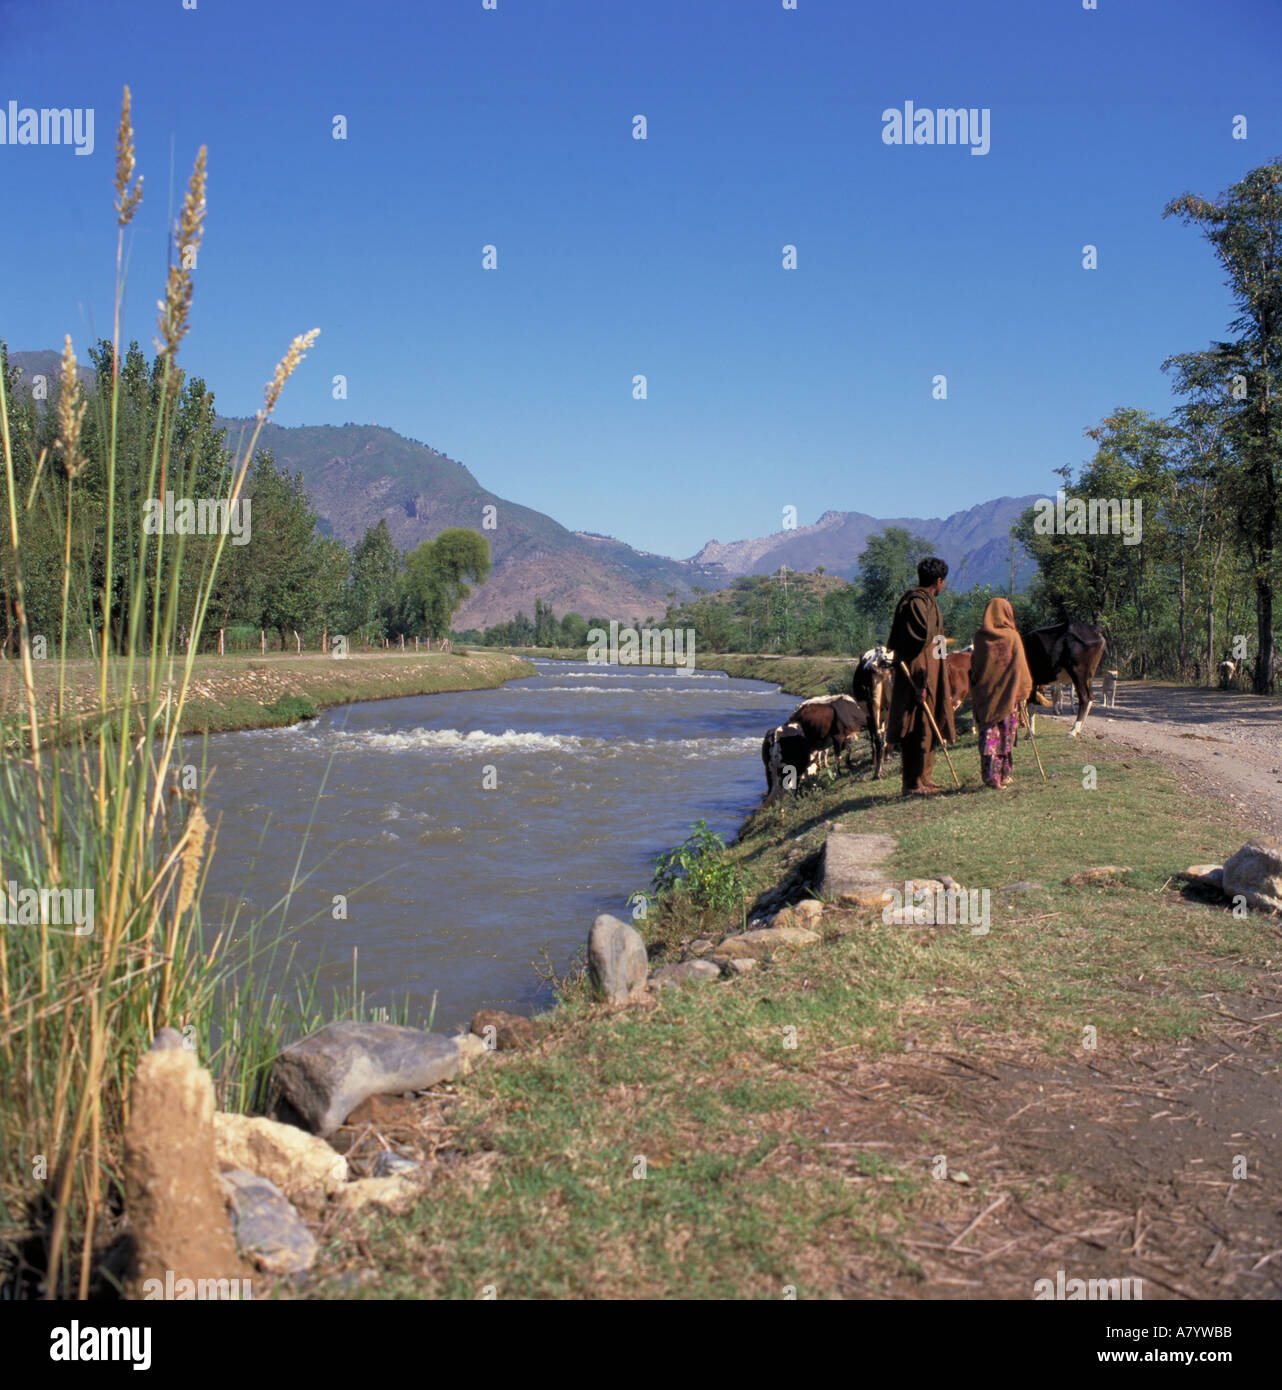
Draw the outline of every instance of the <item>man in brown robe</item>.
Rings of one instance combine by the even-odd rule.
[[[924,698],[946,742],[955,742],[956,737],[948,678],[942,617],[935,597],[943,590],[948,569],[945,560],[930,556],[918,565],[918,586],[906,592],[897,605],[887,645],[895,655],[895,676],[887,733],[888,746],[901,746],[903,794],[927,795],[941,790],[932,779],[935,734],[921,704]],[[905,678],[899,664],[901,660],[908,667],[911,682]]]

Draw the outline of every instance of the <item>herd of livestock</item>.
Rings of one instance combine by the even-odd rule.
[[[894,680],[907,678],[903,671],[897,672],[896,654],[881,644],[861,654],[854,672],[851,691],[805,700],[786,721],[766,733],[761,748],[769,803],[833,760],[839,771],[842,752],[846,754],[848,768],[853,767],[853,742],[866,730],[872,747],[872,778],[881,778],[887,750],[887,726]],[[1023,648],[1034,683],[1034,703],[1058,706],[1069,685],[1077,695],[1077,713],[1071,736],[1079,735],[1092,706],[1092,684],[1107,645],[1100,630],[1081,622],[1063,622],[1022,634]],[[945,661],[949,695],[955,711],[969,695],[971,647],[946,654]],[[1112,669],[1104,674],[1104,698],[1107,706],[1114,704],[1118,672]],[[1055,687],[1053,698],[1045,693],[1047,687]]]

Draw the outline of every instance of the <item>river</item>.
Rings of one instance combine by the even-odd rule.
[[[797,700],[768,685],[707,671],[535,661],[539,674],[492,690],[408,697],[336,707],[297,727],[210,736],[206,807],[221,823],[204,903],[206,921],[222,921],[239,909],[238,935],[248,921],[265,917],[269,937],[289,925],[296,972],[319,970],[323,1000],[350,982],[355,947],[359,984],[374,1007],[409,999],[411,1024],[425,1025],[435,996],[434,1028],[465,1026],[479,1006],[533,1014],[552,1002],[552,989],[535,968],[540,960],[563,972],[583,946],[593,917],[604,910],[627,916],[629,894],[649,888],[652,858],[685,838],[698,817],[729,838],[765,790],[759,752],[762,734],[796,707]],[[298,879],[287,913],[276,907]]]

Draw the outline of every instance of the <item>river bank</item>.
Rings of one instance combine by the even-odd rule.
[[[1199,1219],[1200,1175],[1220,1170],[1227,1144],[1274,1153],[1273,1097],[1282,1049],[1268,1000],[1278,994],[1275,926],[1183,894],[1172,875],[1189,863],[1223,858],[1255,829],[1243,816],[1184,792],[1162,768],[1094,735],[1079,744],[1053,725],[1040,740],[1048,783],[1022,755],[1015,790],[1001,798],[981,791],[973,735],[953,752],[966,789],[919,803],[902,802],[895,781],[844,777],[750,816],[722,859],[737,877],[742,907],[699,910],[675,900],[639,920],[653,966],[688,956],[783,902],[812,900],[816,857],[832,827],[894,835],[890,877],[951,876],[992,893],[992,928],[884,926],[879,912],[823,901],[813,943],[738,972],[654,991],[621,1008],[596,1003],[580,970],[563,980],[559,1006],[534,1021],[534,1040],[490,1057],[453,1095],[428,1095],[398,1107],[399,1142],[427,1168],[432,1198],[394,1221],[378,1216],[336,1238],[314,1272],[313,1297],[470,1297],[490,1283],[501,1298],[1033,1297],[1038,1278],[1084,1269],[1145,1278],[1145,1297],[1266,1297],[1281,1167],[1262,1161],[1229,1226]],[[1082,792],[1082,758],[1090,758],[1099,790]],[[1155,1119],[1136,1130],[1136,1095]],[[1110,874],[1082,877],[1082,869],[1107,864]]]
[[[535,668],[522,658],[500,651],[471,650],[459,653],[359,653],[340,660],[319,654],[205,655],[196,657],[188,700],[183,713],[182,732],[193,734],[269,728],[291,724],[331,706],[416,695],[497,688],[508,680],[535,675]],[[99,707],[99,663],[89,660],[69,661],[61,669],[69,716],[83,724]],[[0,667],[0,718],[6,727],[25,723],[26,700],[20,663],[6,660]],[[58,661],[33,662],[37,696],[44,720],[50,720],[57,706],[60,672]],[[115,690],[124,687],[125,663],[120,660],[112,665],[111,682]],[[182,670],[175,664],[175,681]]]

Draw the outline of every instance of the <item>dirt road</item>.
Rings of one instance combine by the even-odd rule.
[[[1241,693],[1129,681],[1118,685],[1116,709],[1105,709],[1100,702],[1094,706],[1081,736],[1088,747],[1092,738],[1106,738],[1136,748],[1170,767],[1192,791],[1232,802],[1271,834],[1282,834],[1282,698],[1264,698]],[[1056,716],[1039,711],[1037,723],[1071,725],[1071,715]]]

